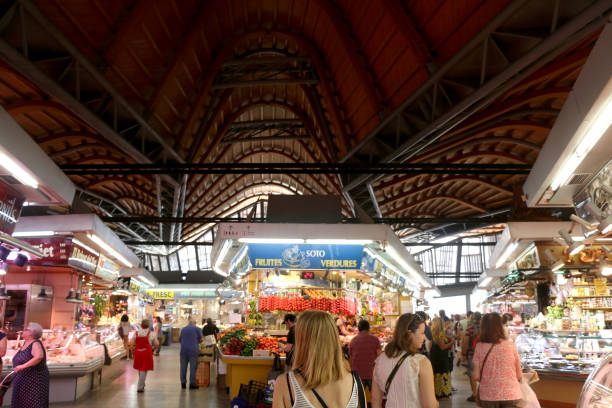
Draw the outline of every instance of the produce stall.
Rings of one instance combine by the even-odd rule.
[[[221,335],[221,359],[227,366],[227,380],[232,398],[238,394],[240,384],[248,384],[249,380],[264,381],[275,359],[268,352],[277,349],[279,337],[287,334],[282,322],[286,313],[298,314],[305,310],[321,310],[331,312],[342,326],[341,340],[346,346],[356,333],[357,320],[369,319],[375,333],[384,341],[390,335],[394,320],[402,313],[414,310],[413,293],[435,288],[389,227],[381,225],[319,224],[220,224],[212,252],[214,269],[229,277],[217,291],[221,300],[225,291],[243,292],[244,296],[233,300],[237,304],[234,310],[244,310],[244,316],[236,320],[246,322],[246,327],[231,330]]]

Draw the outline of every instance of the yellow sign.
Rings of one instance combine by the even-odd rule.
[[[147,293],[150,295],[155,299],[174,299],[174,291],[153,290],[147,290]]]
[[[595,291],[595,295],[598,296],[606,296],[608,295],[607,284],[607,279],[605,278],[602,278],[598,279],[594,279]]]

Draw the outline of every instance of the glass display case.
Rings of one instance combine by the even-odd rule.
[[[55,373],[81,375],[91,371],[101,366],[104,360],[104,348],[92,338],[92,333],[87,331],[83,332],[75,331],[57,331],[45,330],[41,339],[46,349],[47,361],[51,375]],[[17,339],[8,341],[6,354],[3,358],[3,370],[10,370],[12,367],[12,359],[22,345],[24,341],[19,335]]]
[[[606,408],[612,406],[612,353],[604,357],[598,366],[589,376],[585,382],[580,397],[577,408]]]
[[[553,331],[530,329],[517,336],[515,342],[523,365],[534,369],[539,372],[544,372],[564,374],[572,374],[586,377],[599,364],[601,360],[612,352],[612,335],[604,330],[597,332]]]
[[[100,344],[104,345],[106,351],[106,355],[107,359],[113,359],[125,355],[125,350],[122,339],[120,337],[117,330],[114,326],[109,326],[96,329],[97,338]]]

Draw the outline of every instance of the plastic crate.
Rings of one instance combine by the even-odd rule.
[[[264,399],[264,395],[267,384],[265,383],[255,381],[251,380],[248,385],[246,384],[241,384],[240,386],[239,397],[245,400],[251,404],[257,404],[261,403]]]

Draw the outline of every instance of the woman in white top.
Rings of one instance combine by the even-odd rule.
[[[391,342],[387,344],[383,353],[377,358],[374,369],[371,400],[372,408],[381,408],[385,394],[386,385],[392,372],[401,359],[402,361],[388,387],[388,391],[386,395],[386,408],[398,408],[402,407],[419,408],[438,408],[439,405],[435,395],[433,370],[430,361],[423,355],[418,352],[425,340],[425,323],[420,317],[414,314],[403,314],[398,319]]]
[[[298,317],[295,329],[295,341],[293,359],[293,370],[277,378],[274,389],[273,408],[357,408],[358,406],[365,407],[365,398],[362,384],[358,376],[352,375],[343,356],[337,328],[331,315],[326,312],[309,310],[304,312]]]

